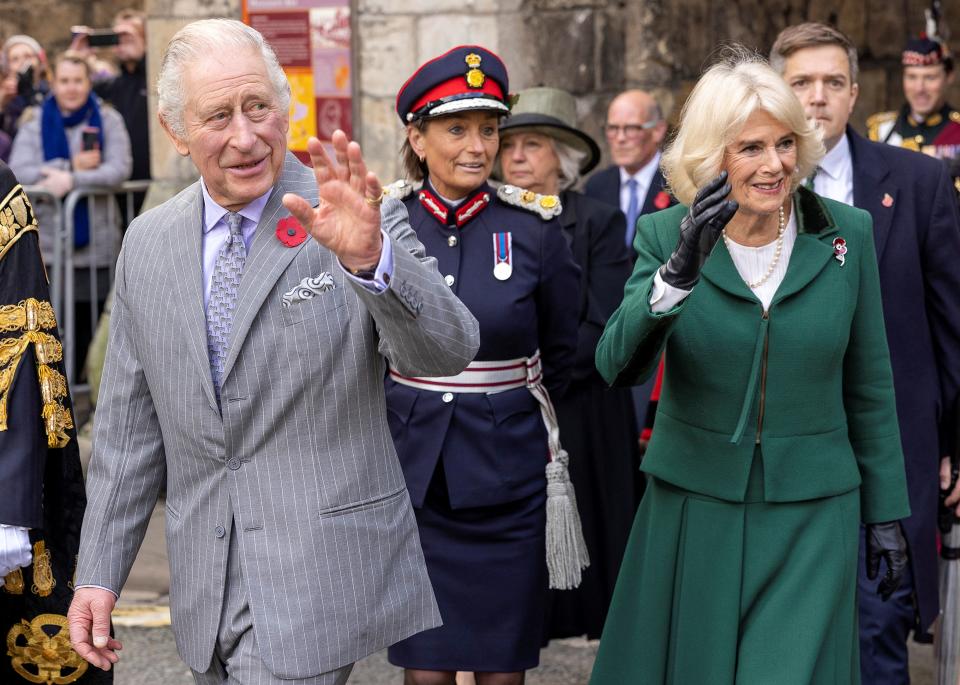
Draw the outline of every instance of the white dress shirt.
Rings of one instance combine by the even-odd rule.
[[[853,177],[852,160],[848,138],[845,134],[838,142],[825,156],[820,163],[817,173],[814,179],[814,191],[819,195],[853,206]]]
[[[731,240],[727,244],[727,248],[741,278],[747,283],[753,283],[763,278],[774,258],[777,243],[776,239],[770,243],[757,247],[744,246]],[[768,310],[774,296],[785,276],[797,235],[796,213],[792,211],[784,232],[781,255],[769,278],[755,288],[750,289],[761,302],[764,311]],[[651,311],[655,313],[665,313],[682,302],[691,291],[677,288],[668,284],[663,281],[658,270],[655,276],[650,298]]]
[[[628,212],[630,192],[627,183],[632,177],[637,183],[638,211],[641,213],[654,176],[660,164],[661,153],[657,152],[650,161],[633,175],[628,174],[622,167],[619,168],[620,176],[620,207],[625,216]]]

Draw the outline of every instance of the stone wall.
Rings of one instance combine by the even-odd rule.
[[[861,126],[868,113],[897,106],[901,102],[899,52],[907,38],[923,30],[923,0],[729,0],[723,3],[704,0],[353,0],[357,73],[354,77],[356,129],[373,169],[386,181],[400,173],[397,155],[404,131],[393,109],[397,89],[420,63],[460,43],[480,43],[500,54],[509,67],[512,91],[539,84],[565,87],[577,96],[580,125],[602,143],[601,129],[608,101],[619,91],[629,87],[649,88],[659,95],[667,111],[674,113],[714,51],[724,42],[736,41],[765,53],[781,27],[809,19],[833,22],[853,38],[861,51],[861,95],[852,121]],[[150,82],[154,81],[163,45],[176,30],[194,18],[241,15],[241,0],[98,0],[87,2],[0,0],[0,37],[24,30],[54,48],[66,45],[70,24],[107,25],[117,8],[140,5],[148,14]],[[195,176],[193,166],[174,152],[157,125],[152,129],[153,171],[165,189],[157,197],[166,196]],[[946,0],[942,6],[960,34],[960,0]],[[960,105],[960,84],[955,84],[951,99]]]

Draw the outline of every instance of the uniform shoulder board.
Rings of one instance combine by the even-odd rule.
[[[406,198],[412,194],[415,188],[411,182],[405,179],[401,179],[383,187],[384,196],[402,200]]]
[[[506,204],[516,206],[539,215],[543,219],[548,220],[559,216],[563,210],[559,197],[555,195],[543,195],[513,185],[505,184],[496,190],[498,198]]]
[[[898,115],[896,111],[889,111],[885,112],[880,112],[869,116],[866,121],[869,139],[875,141],[880,141],[880,129],[883,125],[895,121]]]

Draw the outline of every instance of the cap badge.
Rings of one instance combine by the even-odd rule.
[[[482,60],[481,56],[475,53],[470,53],[465,57],[465,61],[469,69],[466,74],[466,80],[469,87],[474,88],[480,88],[484,85],[486,78],[485,74],[479,68]]]

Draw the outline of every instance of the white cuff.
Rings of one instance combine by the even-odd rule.
[[[394,265],[392,251],[392,245],[388,235],[381,229],[382,241],[381,255],[372,280],[360,278],[354,275],[338,261],[341,269],[343,270],[347,277],[371,291],[376,293],[380,293],[386,290],[389,286],[389,282],[392,277]]]
[[[0,524],[0,578],[19,568],[29,566],[32,562],[32,556],[29,529],[23,527]]]
[[[108,591],[116,597],[119,597],[117,593],[111,589],[103,586],[91,584],[85,584],[83,585],[79,585],[75,586],[75,589],[88,588],[94,588]]]
[[[690,293],[690,290],[684,290],[670,285],[664,282],[658,269],[655,275],[649,303],[653,313],[663,313],[668,311],[680,304]]]

